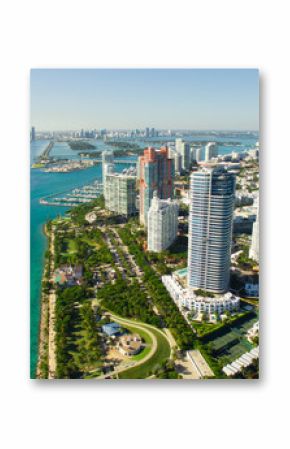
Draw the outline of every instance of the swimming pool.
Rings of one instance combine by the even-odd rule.
[[[187,267],[176,271],[175,274],[179,276],[179,277],[183,277],[187,276],[188,269]]]

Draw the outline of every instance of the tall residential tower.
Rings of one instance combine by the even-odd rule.
[[[106,186],[106,176],[108,173],[112,173],[114,170],[114,156],[113,152],[109,150],[106,150],[102,152],[102,177],[103,189],[103,193],[106,200],[107,189]]]
[[[217,144],[214,142],[209,142],[205,147],[205,161],[209,162],[211,158],[217,157],[218,153],[217,148]]]
[[[259,263],[259,199],[257,199],[257,204],[256,202],[257,208],[257,216],[255,223],[253,224],[252,239],[250,248],[249,253],[249,257]]]
[[[223,293],[228,289],[230,272],[230,264],[232,233],[232,226],[235,195],[235,176],[224,169],[210,165],[197,172],[192,172],[190,179],[190,203],[189,226],[188,259],[188,286],[192,288],[203,289],[217,293]]]
[[[177,138],[175,142],[175,144],[176,152],[181,155],[181,162],[182,170],[186,171],[187,170],[190,168],[190,145],[182,140],[181,138]]]
[[[105,204],[106,209],[116,213],[116,214],[125,216],[127,217],[136,214],[136,169],[134,172],[132,169],[128,169],[120,173],[115,173],[111,172],[107,173],[105,185],[106,185]]]
[[[179,209],[178,204],[170,199],[164,200],[158,199],[156,191],[154,193],[148,213],[148,251],[159,252],[165,250],[171,245],[177,236],[178,224],[178,211]]]
[[[158,198],[163,199],[173,198],[174,181],[174,161],[168,157],[168,147],[161,147],[159,151],[151,147],[144,150],[144,155],[139,158],[139,176],[140,198],[140,202],[139,206],[140,210],[140,223],[147,227],[147,217],[154,191],[157,191]]]

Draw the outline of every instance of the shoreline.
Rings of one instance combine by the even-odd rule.
[[[35,374],[36,379],[46,378],[44,376],[46,369],[45,365],[48,361],[46,356],[48,340],[48,335],[47,320],[49,312],[48,303],[48,295],[44,293],[43,288],[43,282],[47,279],[46,274],[47,269],[48,265],[47,254],[45,254],[42,277],[41,280],[40,305],[40,315],[39,322],[38,341],[37,360]],[[49,248],[49,235],[46,224],[45,224],[43,229],[43,233],[47,239],[48,246]]]
[[[40,315],[38,341],[38,348],[36,369],[35,376],[36,379],[47,379],[55,377],[55,341],[54,320],[55,298],[55,291],[47,285],[44,284],[51,281],[51,274],[54,268],[53,253],[53,247],[52,249],[54,235],[52,230],[48,231],[47,222],[44,226],[44,235],[47,237],[48,245],[45,256],[41,285],[40,306]]]

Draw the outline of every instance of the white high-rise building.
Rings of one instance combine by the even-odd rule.
[[[106,164],[113,164],[114,162],[114,154],[112,151],[106,150],[102,152],[102,178],[103,184],[105,181],[105,174]]]
[[[253,225],[252,238],[251,244],[249,252],[249,257],[257,262],[259,262],[259,199],[257,199],[257,213],[256,220]]]
[[[235,175],[228,172],[223,167],[211,166],[191,174],[190,182],[189,233],[188,247],[188,286],[197,289],[202,289],[218,293],[222,293],[227,291],[229,283],[231,254],[232,230],[233,214],[235,199]]]
[[[201,160],[201,154],[202,150],[201,148],[197,148],[196,151],[196,161],[198,164]]]
[[[106,150],[102,152],[102,177],[103,189],[103,193],[106,200],[106,175],[114,170],[114,155],[112,151]]]
[[[164,200],[159,199],[156,192],[154,192],[148,214],[148,250],[154,252],[160,252],[168,248],[174,241],[177,235],[178,227],[178,212],[179,208],[177,202],[170,199]]]
[[[181,156],[182,160],[181,162],[182,170],[189,170],[190,166],[190,145],[182,140],[181,138],[177,138],[175,144],[177,154],[178,152]]]
[[[136,214],[136,174],[128,169],[121,173],[115,173],[111,172],[106,174],[105,181],[106,188],[105,199],[105,208],[119,215],[130,216]]]
[[[176,152],[174,148],[170,146],[168,146],[168,155],[170,159],[174,159]]]
[[[209,142],[205,147],[205,161],[210,161],[210,159],[211,159],[218,156],[217,148],[217,144],[214,142]]]
[[[174,161],[175,173],[180,174],[182,170],[182,156],[178,153],[176,152],[174,157]]]
[[[110,185],[107,184],[107,176],[114,173],[114,164],[112,163],[105,163],[102,168],[103,176],[103,194],[106,202],[110,191]]]

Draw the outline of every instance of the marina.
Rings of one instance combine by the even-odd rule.
[[[88,203],[93,200],[98,198],[102,194],[103,190],[103,184],[99,181],[95,181],[91,184],[85,185],[80,187],[50,195],[40,198],[39,203],[42,205],[51,206],[55,206],[74,207],[80,204]]]

